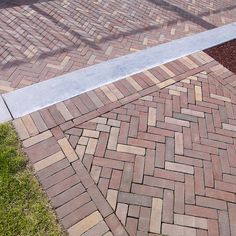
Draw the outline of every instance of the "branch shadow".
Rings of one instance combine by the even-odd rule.
[[[70,33],[75,37],[79,39],[83,42],[88,45],[92,48],[96,50],[101,50],[101,48],[94,43],[90,41],[85,38],[80,34],[69,27],[56,19],[56,18],[51,15],[50,15],[38,7],[34,5],[31,5],[31,9],[32,9],[40,14],[46,18],[50,20],[55,24],[61,28],[66,30],[66,31]]]
[[[2,0],[0,3],[0,9],[5,9],[15,7],[19,7],[23,5],[31,6],[32,5],[38,3],[47,2],[54,1],[52,0],[9,0],[11,1],[7,0]]]
[[[196,24],[208,30],[215,28],[216,26],[206,21],[198,16],[191,13],[177,6],[167,2],[163,0],[147,0],[147,1],[156,5],[168,11],[171,11],[175,13],[181,17],[182,18],[191,21]]]

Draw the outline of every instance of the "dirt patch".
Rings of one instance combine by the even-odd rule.
[[[225,67],[231,71],[236,74],[236,40],[232,40],[232,41],[227,42],[218,46],[205,50],[206,53],[212,57],[217,61],[223,65]]]

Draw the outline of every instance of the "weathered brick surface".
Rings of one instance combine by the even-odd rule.
[[[1,34],[0,67],[1,72],[0,81],[0,93],[8,92],[14,89],[23,87],[72,71],[133,52],[206,30],[235,21],[235,6],[233,0],[211,0],[207,2],[203,0],[193,1],[184,0],[160,1],[142,1],[138,2],[134,0],[124,2],[120,0],[116,1],[87,1],[83,2],[67,0],[62,3],[58,0],[46,1],[31,1],[20,0],[16,2],[1,1],[0,6],[1,10],[0,21]],[[168,66],[164,65],[154,72],[155,77],[151,72],[144,75],[150,81],[144,82],[133,80],[135,76],[129,79],[129,85],[120,85],[127,94],[132,90],[141,90],[142,87],[157,83],[165,77],[173,77],[187,68],[192,69],[197,68],[198,62],[193,58],[184,57],[179,61],[185,66]],[[102,108],[102,102],[107,99],[114,101],[125,95],[118,92],[110,93],[114,88],[110,86],[105,86],[101,89],[104,94],[103,99],[90,93],[82,99],[89,101],[90,108],[93,103]],[[70,104],[69,108],[60,103],[57,107],[60,111],[57,122],[70,119],[74,115],[84,111],[83,107],[76,107]],[[213,99],[225,100],[224,95],[214,94]],[[213,69],[219,74],[221,68],[218,66]],[[169,90],[178,95],[183,91]],[[171,80],[163,83],[161,87],[170,84]],[[198,99],[202,96],[196,88]],[[34,118],[40,123],[40,116]]]
[[[131,235],[156,235],[160,234],[175,235],[233,236],[235,232],[236,217],[235,212],[236,198],[235,129],[236,95],[226,87],[223,75],[219,66],[216,74],[214,67],[218,64],[203,53],[197,53],[190,56],[140,74],[106,87],[96,93],[99,89],[82,96],[63,102],[64,105],[56,105],[13,122],[23,141],[24,148],[61,222],[71,235]],[[73,112],[73,103],[80,112]],[[182,74],[176,73],[179,66]],[[86,103],[87,97],[91,97],[91,101]],[[154,80],[158,86],[152,87]],[[36,121],[40,115],[42,122]],[[184,60],[187,64],[181,64]]]

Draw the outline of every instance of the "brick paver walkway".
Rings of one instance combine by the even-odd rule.
[[[66,0],[39,0],[18,0],[12,1],[2,0],[0,4],[0,85],[0,93],[3,93],[48,79],[62,74],[132,52],[182,37],[229,23],[236,20],[236,5],[234,0],[173,0],[169,1],[163,0],[96,0],[92,1]]]
[[[13,121],[23,143],[24,149],[35,169],[36,173],[54,208],[60,221],[70,235],[128,235],[153,236],[161,234],[172,236],[236,236],[236,142],[236,95],[235,82],[236,76],[204,53],[197,53],[192,55],[103,87]]]

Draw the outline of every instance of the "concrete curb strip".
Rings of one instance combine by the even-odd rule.
[[[119,80],[138,73],[191,54],[220,44],[236,38],[236,23],[232,23],[218,28],[176,40],[134,53],[114,59],[89,67],[79,70],[39,83],[1,95],[9,108],[13,118],[17,118],[73,97],[102,86]],[[0,120],[4,120],[2,117]]]

